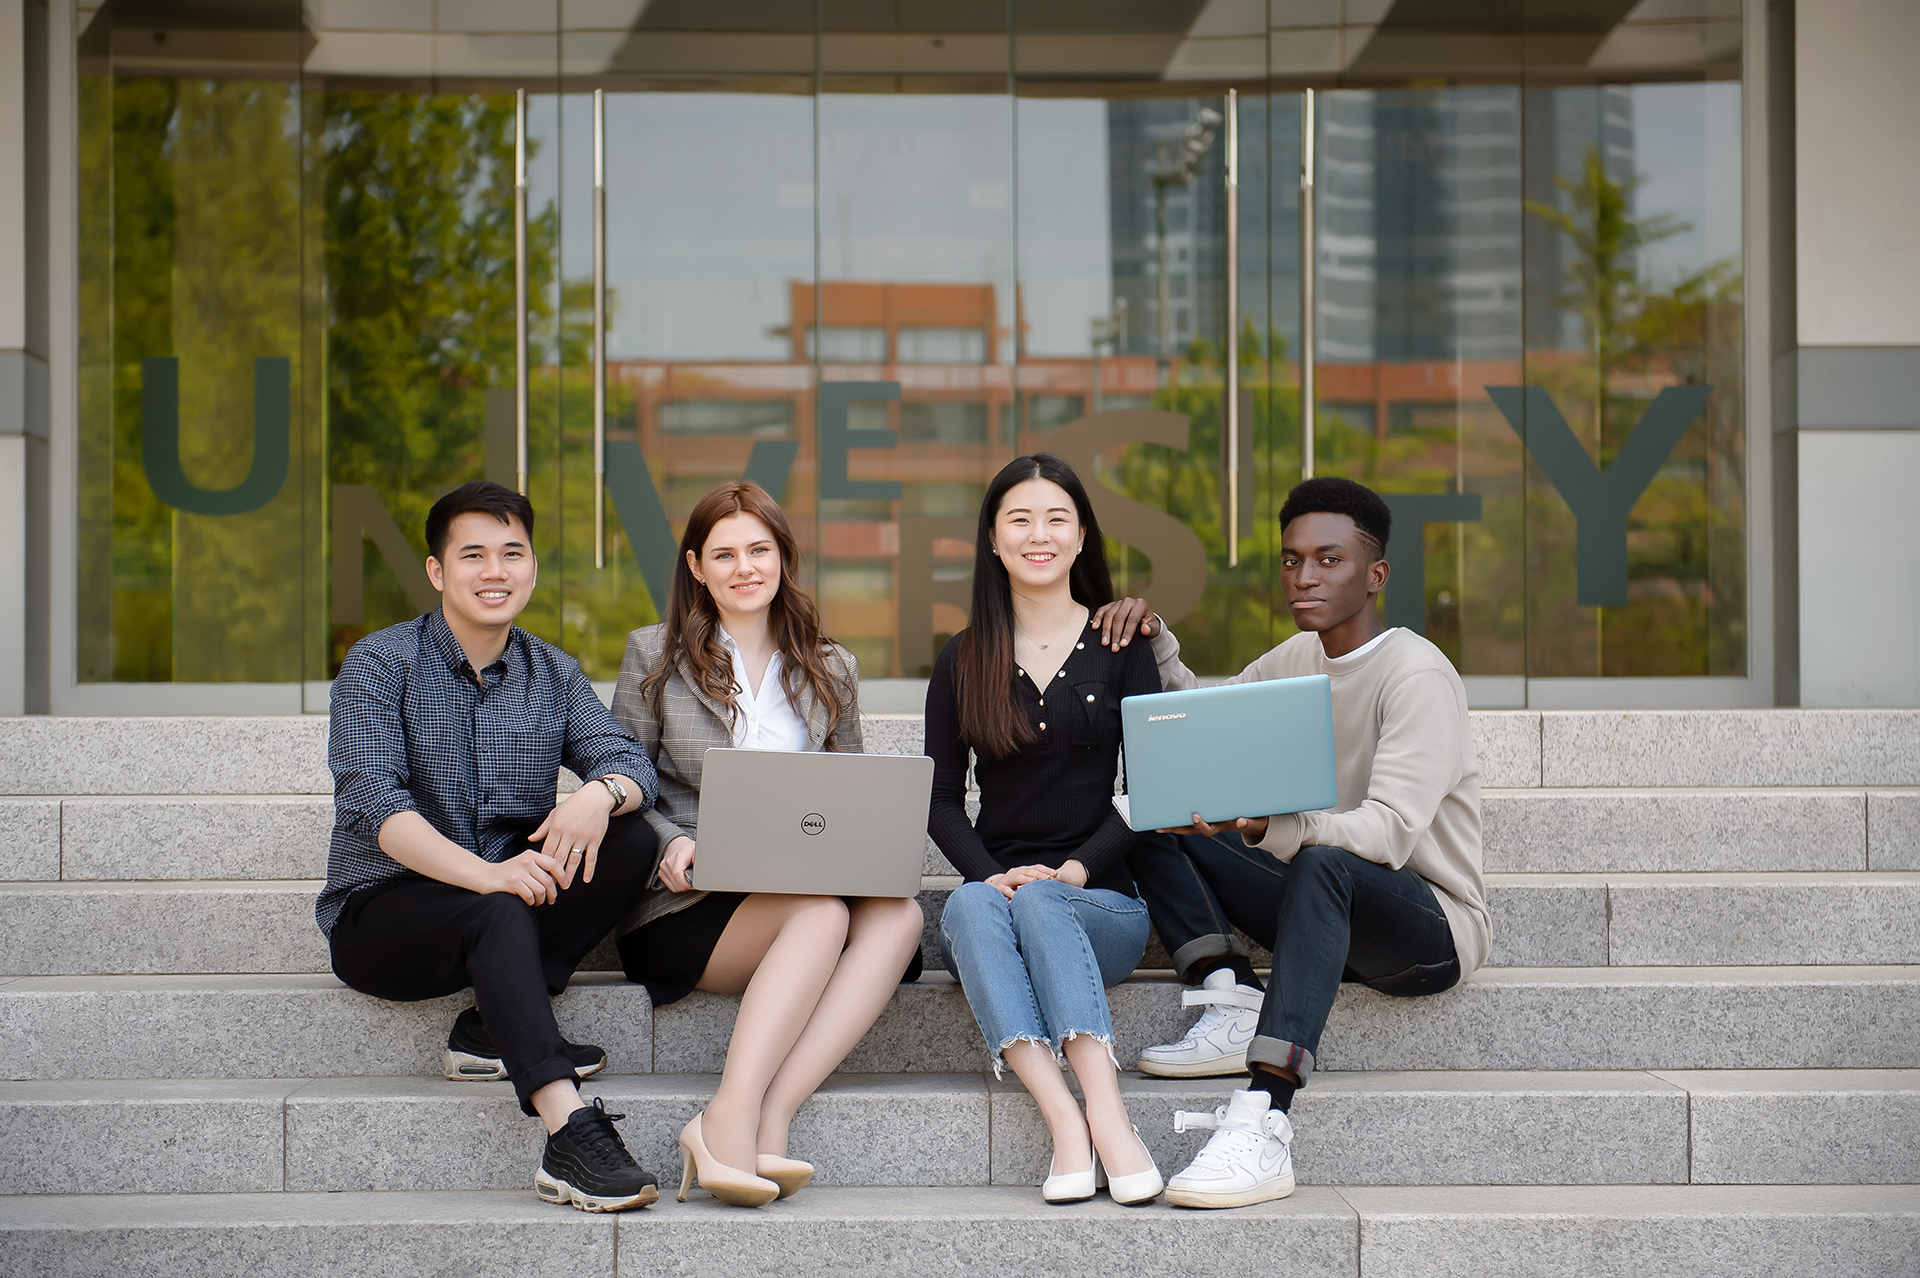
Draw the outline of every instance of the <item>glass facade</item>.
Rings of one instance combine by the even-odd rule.
[[[972,523],[987,480],[1012,455],[1051,448],[1093,477],[1118,581],[1162,606],[1199,672],[1229,674],[1292,631],[1278,592],[1276,511],[1301,469],[1301,169],[1304,90],[1313,89],[1316,473],[1353,476],[1391,495],[1397,516],[1387,610],[1443,646],[1486,704],[1521,703],[1527,677],[1745,675],[1747,646],[1740,17],[1732,0],[1478,6],[1409,1],[1057,3],[430,3],[426,0],[149,0],[84,13],[80,52],[80,679],[84,682],[278,683],[327,680],[354,639],[430,607],[421,523],[437,495],[471,478],[519,481],[520,402],[543,580],[523,623],[613,679],[628,629],[657,619],[680,522],[708,487],[745,474],[773,488],[794,520],[827,624],[872,678],[924,676],[942,638],[965,623]],[[1238,556],[1229,551],[1224,401],[1228,360],[1240,382]],[[595,479],[595,273],[605,292],[604,482]],[[1237,245],[1227,237],[1229,142],[1237,146]],[[595,261],[596,178],[605,248]]]

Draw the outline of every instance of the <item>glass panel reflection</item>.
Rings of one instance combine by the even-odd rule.
[[[1299,89],[1319,92],[1317,469],[1377,485],[1403,510],[1386,607],[1515,705],[1529,677],[1744,674],[1747,666],[1740,18],[1731,0],[1502,10],[1401,2],[1360,5],[826,3],[400,7],[249,0],[209,7],[157,2],[95,13],[81,37],[79,670],[84,681],[324,680],[354,638],[427,607],[420,522],[439,492],[482,475],[514,483],[513,92],[529,91],[529,458],[545,584],[525,622],[612,679],[627,631],[656,617],[684,512],[714,483],[747,474],[778,489],[809,557],[801,576],[869,678],[921,676],[941,639],[963,623],[972,521],[987,478],[1016,452],[1059,449],[1099,484],[1119,583],[1174,611],[1190,665],[1227,674],[1292,632],[1274,578],[1278,505],[1300,470]],[[606,91],[608,518],[595,566],[592,90]],[[1239,563],[1228,562],[1224,402],[1231,337],[1241,386]],[[1227,90],[1239,93],[1240,252],[1225,252],[1224,123]]]

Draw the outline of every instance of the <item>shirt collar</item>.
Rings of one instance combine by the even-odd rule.
[[[1322,648],[1322,658],[1332,670],[1349,670],[1363,663],[1366,657],[1383,644],[1399,627],[1390,627],[1371,640],[1350,652],[1337,658],[1326,656]]]
[[[471,666],[458,640],[453,634],[441,608],[436,607],[425,616],[427,633],[450,670],[457,675]],[[497,666],[509,669],[508,657],[515,649],[521,632],[517,626],[510,629],[507,643],[500,656],[489,669]]]

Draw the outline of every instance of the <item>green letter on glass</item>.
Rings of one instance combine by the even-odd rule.
[[[1664,388],[1606,471],[1602,474],[1543,387],[1487,387],[1488,393],[1576,517],[1577,597],[1580,606],[1624,606],[1628,600],[1627,522],[1631,510],[1706,403],[1714,387],[1691,385]]]
[[[900,499],[903,486],[897,481],[853,481],[848,478],[848,452],[854,448],[891,449],[897,447],[897,433],[893,429],[852,431],[849,427],[848,405],[854,401],[884,401],[900,399],[899,382],[867,382],[821,383],[818,395],[818,431],[820,454],[819,496],[823,499]]]
[[[1387,554],[1393,568],[1384,597],[1384,623],[1389,627],[1401,626],[1423,635],[1426,610],[1424,559],[1424,527],[1430,523],[1480,522],[1482,518],[1482,497],[1477,494],[1430,493],[1426,494],[1380,493],[1391,512],[1395,529],[1410,529],[1401,545],[1410,547],[1404,555]]]
[[[252,464],[246,479],[232,489],[214,491],[198,488],[185,475],[179,457],[178,360],[172,357],[150,357],[143,361],[142,410],[142,456],[145,473],[154,492],[164,504],[188,513],[219,516],[244,514],[265,506],[283,487],[290,463],[290,361],[284,357],[257,357],[254,363],[254,419]]]

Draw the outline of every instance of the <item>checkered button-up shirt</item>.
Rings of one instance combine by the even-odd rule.
[[[562,763],[584,779],[619,773],[638,782],[649,805],[657,794],[656,772],[647,755],[611,716],[572,657],[515,627],[501,657],[482,671],[483,688],[438,607],[415,620],[378,631],[353,645],[331,691],[329,763],[334,779],[336,817],[330,845],[327,882],[316,904],[316,922],[329,935],[353,890],[414,874],[381,851],[377,839],[382,822],[399,811],[418,811],[442,836],[494,863],[522,851],[525,835],[554,808],[558,769]]]

